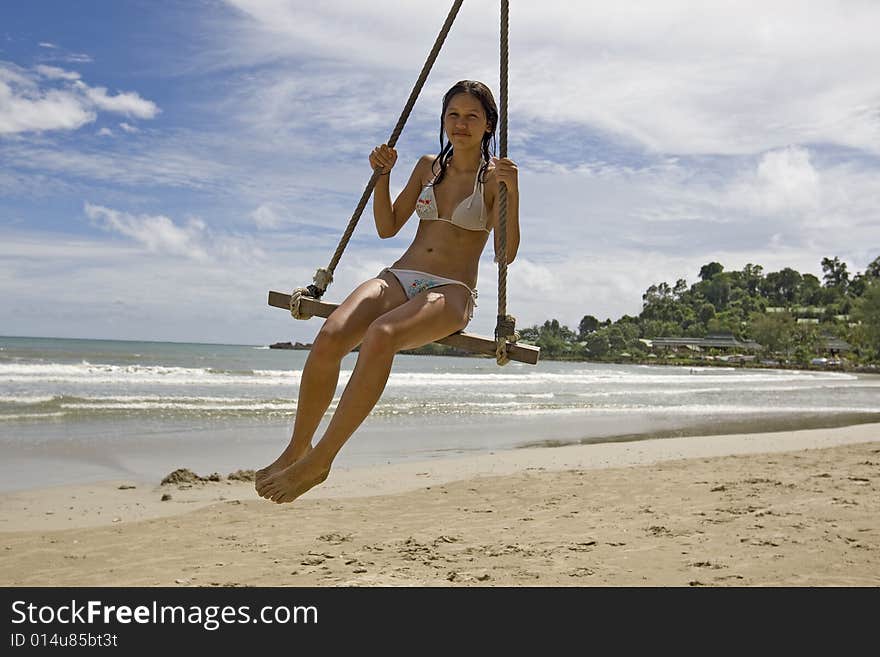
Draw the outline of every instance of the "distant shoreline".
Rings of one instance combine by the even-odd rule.
[[[872,365],[849,366],[845,365],[825,366],[818,365],[776,364],[753,362],[739,362],[715,360],[654,358],[589,359],[566,357],[542,356],[538,360],[568,362],[578,362],[600,364],[656,365],[686,367],[708,367],[758,369],[768,369],[873,374],[880,375],[880,367]],[[422,355],[445,356],[486,359],[492,357],[481,354],[476,354],[442,345],[434,344],[399,352],[406,355]],[[269,345],[269,349],[300,350],[309,351],[313,343],[287,342],[279,342]]]

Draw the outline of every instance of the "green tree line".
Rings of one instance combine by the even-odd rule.
[[[702,265],[696,282],[689,286],[685,279],[651,285],[642,296],[642,309],[638,316],[625,315],[617,320],[600,321],[594,315],[584,315],[575,331],[553,319],[520,330],[521,340],[541,347],[542,358],[583,360],[615,360],[629,356],[635,358],[646,355],[647,347],[641,340],[662,337],[703,337],[713,334],[730,334],[742,341],[752,340],[762,345],[762,356],[803,364],[820,354],[827,337],[841,338],[853,347],[846,357],[854,363],[880,363],[880,257],[875,258],[864,271],[851,275],[846,263],[835,257],[821,259],[822,279],[808,273],[803,274],[791,268],[765,273],[761,265],[748,264],[740,271],[726,271],[722,263],[712,262]]]

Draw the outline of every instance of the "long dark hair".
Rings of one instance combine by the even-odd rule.
[[[460,93],[467,93],[479,100],[486,114],[489,130],[483,134],[481,142],[481,151],[482,161],[479,174],[480,182],[485,182],[485,175],[490,158],[490,154],[495,152],[494,139],[499,116],[497,106],[492,93],[486,85],[478,81],[468,80],[461,80],[451,87],[444,96],[440,122],[440,151],[432,164],[432,171],[436,172],[433,184],[437,185],[443,180],[449,161],[453,154],[453,144],[446,140],[444,128],[444,119],[449,103],[454,96]],[[490,142],[492,147],[490,152]]]

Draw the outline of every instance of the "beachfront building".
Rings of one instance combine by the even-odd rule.
[[[754,360],[756,352],[762,349],[761,345],[751,340],[745,341],[739,340],[731,334],[711,334],[701,338],[689,337],[660,337],[641,340],[654,353],[660,355],[668,355],[673,353],[683,356],[694,358],[710,358],[720,351],[722,360],[738,360],[743,362]]]
[[[844,340],[824,333],[820,345],[821,350],[833,357],[840,357],[843,353],[852,351],[852,346]]]
[[[851,318],[849,314],[837,314],[829,317],[827,309],[822,306],[792,306],[788,307],[776,306],[767,306],[764,312],[768,314],[788,313],[795,319],[797,323],[818,323],[831,317],[836,321],[845,322],[852,326],[850,322]]]

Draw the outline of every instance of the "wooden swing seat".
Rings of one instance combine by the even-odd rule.
[[[460,331],[434,342],[493,357],[496,355],[496,343],[494,338],[486,337]],[[507,342],[507,351],[509,359],[529,364],[537,364],[540,348],[531,345]],[[327,318],[339,305],[330,303],[303,296],[300,302],[300,306],[303,311],[314,316]],[[268,291],[268,305],[290,311],[290,294],[274,291]]]

